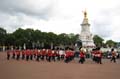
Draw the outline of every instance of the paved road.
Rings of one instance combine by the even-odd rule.
[[[103,59],[103,64],[97,64],[91,61],[90,59],[86,60],[85,64],[79,64],[76,60],[71,62],[67,64],[62,61],[60,62],[51,62],[51,63],[44,61],[37,62],[35,61],[28,61],[28,62],[24,60],[17,61],[12,59],[8,61],[7,59],[6,61],[6,57],[5,53],[1,53],[0,51],[0,79],[120,79],[120,60],[117,60],[117,63],[109,63],[111,62],[107,59]]]

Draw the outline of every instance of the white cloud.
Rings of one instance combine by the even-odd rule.
[[[42,31],[49,32],[51,31],[57,33],[57,34],[62,33],[80,33],[81,29],[80,23],[81,24],[83,19],[83,15],[82,11],[83,11],[86,9],[88,12],[89,23],[91,24],[91,30],[93,34],[97,34],[101,36],[106,39],[111,39],[116,41],[120,41],[120,35],[119,37],[120,32],[119,31],[120,25],[119,21],[120,15],[120,4],[119,0],[0,0],[0,26],[5,28],[8,32],[12,32],[16,30],[16,29],[20,27],[24,28],[28,28],[39,29]]]

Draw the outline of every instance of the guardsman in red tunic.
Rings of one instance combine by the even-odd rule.
[[[55,63],[56,59],[55,61],[56,54],[56,50],[52,50],[52,59]]]
[[[20,58],[20,52],[17,48],[16,52],[16,56],[17,54],[16,60],[19,60]]]
[[[36,58],[38,50],[36,49],[34,49],[34,58]]]
[[[7,50],[7,60],[11,59],[10,58],[10,50]]]
[[[70,60],[70,50],[69,49],[65,51],[65,63],[68,63]]]
[[[80,53],[80,58],[79,63],[83,64],[85,61],[85,53],[83,48],[81,48]]]
[[[99,59],[99,64],[102,64],[102,53],[99,49],[98,54],[98,59],[99,57],[98,61]]]
[[[97,47],[94,52],[94,60],[97,64],[98,62],[98,58],[99,60],[98,56],[98,52]]]
[[[48,60],[48,49],[46,49],[46,53],[45,55],[47,62]]]
[[[92,49],[91,54],[93,62],[94,60],[95,62],[95,49]]]
[[[30,50],[28,48],[26,51],[26,59],[28,62],[30,54]]]
[[[13,50],[12,53],[12,58],[15,59],[15,50]]]
[[[102,64],[102,52],[100,51],[100,47],[96,48],[96,58],[98,59],[96,59],[98,64]]]
[[[30,50],[30,60],[33,60],[33,50]]]
[[[51,62],[52,54],[52,50],[50,49],[48,49],[48,61]]]
[[[22,58],[24,61],[25,57],[25,50],[22,50]]]
[[[46,55],[46,51],[47,50],[43,49],[41,51],[41,60],[45,60],[44,59]]]
[[[39,61],[41,54],[41,50],[38,50],[36,53],[37,56],[36,61]]]
[[[71,62],[74,58],[74,52],[72,48],[70,51],[70,60]]]

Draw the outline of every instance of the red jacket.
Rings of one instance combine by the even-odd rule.
[[[81,58],[85,57],[85,53],[84,52],[80,52],[80,58]]]
[[[16,51],[14,50],[13,49],[12,54],[15,54]]]
[[[74,56],[74,52],[72,51],[70,51],[70,56]]]
[[[23,50],[22,53],[22,55],[25,55],[25,50]]]
[[[48,50],[48,56],[52,56],[52,50]]]
[[[46,50],[44,48],[41,52],[42,55],[46,55]]]
[[[20,55],[20,51],[18,50],[16,50],[16,55]]]
[[[26,56],[29,56],[30,54],[30,50],[26,50]]]
[[[97,57],[101,57],[100,58],[102,57],[102,52],[100,51],[96,51]]]
[[[57,54],[55,50],[52,51],[52,56],[57,56]]]
[[[30,50],[30,55],[33,55],[33,50]]]
[[[36,48],[34,51],[34,55],[37,55],[38,51]]]
[[[71,51],[67,51],[65,52],[66,56],[66,57],[70,57],[71,55]]]
[[[10,50],[8,50],[7,53],[7,55],[10,55]]]

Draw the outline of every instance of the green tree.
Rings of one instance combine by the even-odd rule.
[[[96,34],[93,38],[95,45],[101,47],[103,44],[104,39],[97,35]]]
[[[6,35],[5,41],[5,45],[8,46],[15,46],[15,36],[13,34],[9,33]]]
[[[74,45],[76,42],[79,36],[79,35],[76,34],[76,35],[72,33],[68,34],[68,35],[70,39],[71,44]]]
[[[58,44],[61,45],[65,45],[66,44],[65,37],[68,36],[64,33],[60,34],[59,33],[57,40],[58,40]]]
[[[0,46],[5,44],[5,39],[7,34],[5,29],[1,28],[0,29]]]
[[[106,42],[106,46],[107,45],[110,47],[115,47],[117,43],[115,41],[111,40],[107,40]]]

